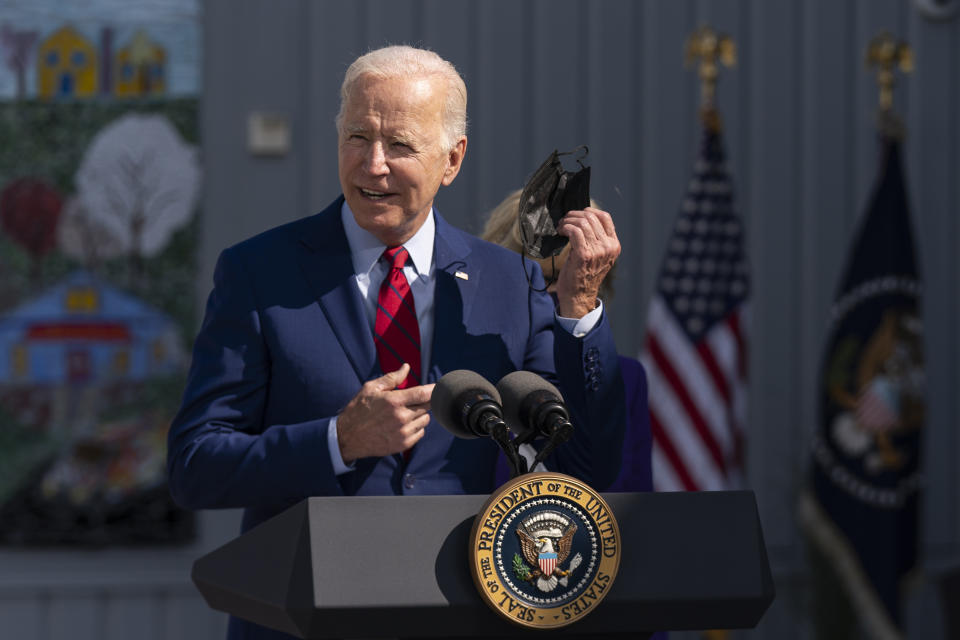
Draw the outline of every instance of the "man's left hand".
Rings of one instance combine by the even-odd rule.
[[[570,211],[560,222],[558,233],[569,238],[570,253],[559,273],[556,288],[559,316],[579,319],[595,308],[600,286],[622,251],[610,213],[591,207],[582,210]]]

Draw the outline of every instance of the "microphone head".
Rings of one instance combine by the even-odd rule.
[[[545,402],[551,401],[562,404],[563,399],[557,388],[538,374],[528,371],[515,371],[503,377],[495,386],[501,395],[505,422],[518,439],[523,442],[533,438],[536,428],[532,415],[533,411]]]
[[[445,428],[457,437],[469,439],[475,438],[479,435],[470,429],[469,415],[472,408],[479,402],[496,403],[498,412],[501,401],[497,388],[476,372],[465,370],[455,370],[444,375],[437,381],[431,396],[431,410],[435,419]]]

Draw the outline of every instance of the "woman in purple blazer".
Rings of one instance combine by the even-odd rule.
[[[612,485],[597,488],[604,491],[617,492],[636,492],[653,491],[652,480],[652,438],[648,407],[648,390],[646,373],[641,363],[637,359],[618,355],[624,386],[626,406],[626,423],[620,472]],[[519,253],[522,249],[518,218],[519,202],[521,191],[517,190],[511,194],[492,211],[483,231],[482,238]],[[541,265],[549,292],[553,285],[566,256],[565,251],[553,259],[536,260]],[[510,469],[502,452],[498,457],[495,472],[495,484],[500,485],[510,478]],[[610,270],[600,290],[601,297],[612,298],[612,282],[613,270]],[[661,631],[652,635],[650,640],[668,640],[668,633]],[[591,201],[591,206],[597,205]]]
[[[620,355],[619,360],[624,383],[626,403],[626,429],[623,445],[623,455],[620,472],[613,484],[607,487],[596,487],[605,491],[626,492],[653,491],[651,463],[652,441],[647,399],[648,394],[646,374],[641,363],[636,359]],[[519,202],[521,191],[517,190],[511,194],[492,211],[481,235],[483,239],[520,253],[522,249],[518,219]],[[550,291],[566,256],[566,250],[555,258],[539,260],[547,284]],[[496,471],[496,483],[501,484],[509,478],[509,468],[502,454],[498,459]],[[599,291],[602,297],[612,297],[612,270]]]

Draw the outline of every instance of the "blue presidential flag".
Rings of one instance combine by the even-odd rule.
[[[823,566],[833,572],[860,622],[872,638],[902,638],[900,596],[902,578],[915,564],[917,556],[917,510],[921,468],[921,441],[925,416],[923,339],[921,311],[921,287],[902,168],[899,139],[883,137],[879,177],[854,240],[835,298],[819,382],[819,423],[814,434],[810,484],[800,503],[800,520]]]

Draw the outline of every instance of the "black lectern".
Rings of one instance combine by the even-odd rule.
[[[544,632],[520,628],[501,619],[482,602],[469,574],[467,546],[471,523],[487,496],[469,496],[309,498],[194,562],[192,579],[212,608],[306,639],[397,637],[533,637]],[[603,494],[618,519],[622,540],[621,566],[609,594],[592,613],[570,626],[550,633],[562,635],[630,634],[640,638],[655,630],[754,628],[775,595],[753,492],[736,492]]]

